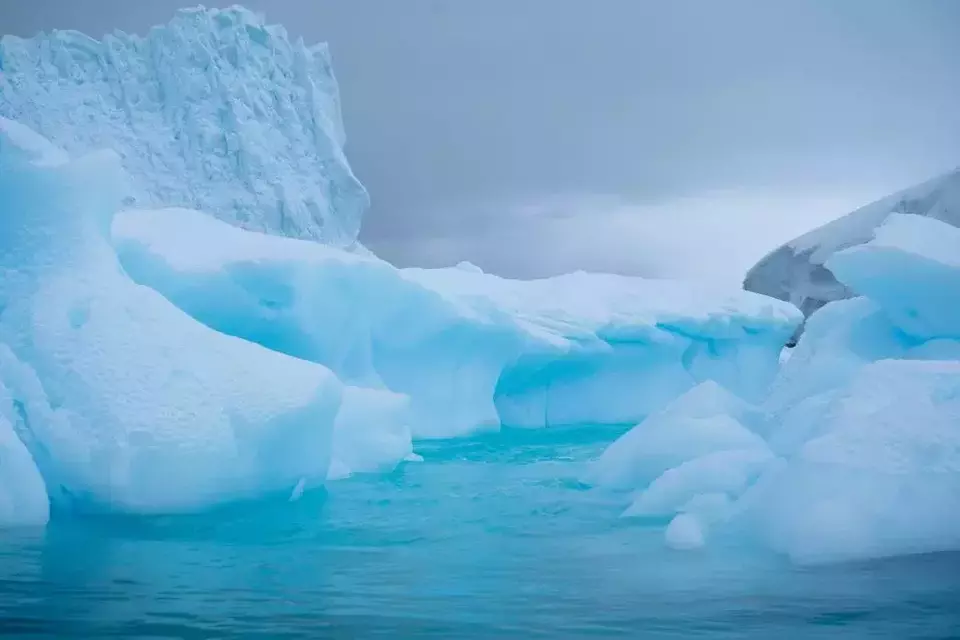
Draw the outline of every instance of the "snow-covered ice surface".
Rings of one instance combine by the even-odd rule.
[[[874,230],[892,214],[908,214],[922,216],[948,223],[953,226],[960,226],[960,168],[949,173],[891,195],[803,235],[793,240],[770,253],[749,271],[744,281],[744,289],[792,302],[808,316],[825,303],[850,297],[854,292],[833,274],[827,262],[838,251],[862,244],[872,239]]]
[[[343,152],[344,137],[337,86],[326,45],[308,46],[289,37],[283,27],[265,24],[259,16],[237,6],[229,9],[181,10],[168,25],[153,28],[143,37],[116,32],[98,41],[75,31],[57,31],[27,39],[4,35],[0,43],[0,115],[24,124],[73,155],[109,148],[118,153],[132,180],[131,196],[139,206],[190,206],[245,227],[348,247],[355,242],[369,197],[350,169]]]
[[[636,421],[701,381],[713,379],[747,398],[757,398],[776,371],[780,348],[799,322],[799,313],[791,306],[750,293],[711,291],[684,283],[581,273],[534,281],[511,281],[473,269],[398,269],[376,258],[295,239],[274,237],[238,229],[192,209],[128,210],[115,217],[113,240],[125,269],[135,280],[153,288],[208,326],[332,368],[344,380],[389,389],[411,396],[414,434],[426,437],[454,436],[505,424],[524,427]]]

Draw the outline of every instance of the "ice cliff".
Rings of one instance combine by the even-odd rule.
[[[879,200],[797,238],[770,253],[748,272],[743,285],[745,289],[791,302],[808,315],[828,302],[850,297],[854,292],[834,276],[826,265],[827,260],[837,252],[870,241],[874,230],[892,214],[908,214],[924,216],[960,227],[960,169],[951,172]]]
[[[822,562],[960,549],[960,344],[960,230],[931,217],[893,213],[875,232],[871,240],[833,253],[824,263],[846,288],[863,297],[831,302],[812,314],[798,345],[763,400],[748,404],[715,387],[701,385],[624,435],[599,458],[589,479],[596,484],[635,491],[624,516],[669,520],[665,534],[668,545],[686,548],[707,544],[713,539],[758,542],[802,562]]]
[[[347,246],[355,242],[369,198],[349,167],[342,148],[344,141],[337,86],[326,45],[308,46],[290,39],[283,27],[268,25],[249,11],[238,8],[180,10],[169,24],[151,29],[145,38],[118,32],[96,40],[74,31],[56,31],[26,40],[10,36],[0,38],[0,115],[26,125],[75,156],[101,149],[114,149],[132,180],[130,196],[138,206],[184,206],[203,210],[242,227]]]

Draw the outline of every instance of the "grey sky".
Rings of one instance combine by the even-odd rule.
[[[737,273],[767,248],[870,198],[960,164],[960,3],[953,0],[724,0],[673,0],[656,3],[630,0],[248,0],[245,4],[307,39],[330,41],[343,98],[350,160],[375,201],[364,226],[363,241],[395,263],[435,265],[466,259],[508,275],[537,275],[581,267],[657,275],[698,275],[720,271]],[[39,29],[76,28],[95,36],[115,28],[142,32],[187,0],[0,0],[0,31],[28,35]]]

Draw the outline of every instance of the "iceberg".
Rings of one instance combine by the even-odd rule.
[[[674,282],[580,273],[533,281],[508,281],[464,263],[448,269],[397,269],[355,242],[368,197],[347,164],[336,83],[324,45],[309,47],[244,9],[184,10],[143,37],[117,33],[95,40],[71,31],[0,40],[0,377],[1,443],[13,463],[3,468],[3,522],[42,522],[51,506],[141,514],[195,511],[234,501],[272,496],[295,499],[306,490],[352,473],[390,470],[404,460],[415,460],[412,438],[458,436],[506,425],[531,428],[586,423],[634,423],[708,380],[743,398],[758,398],[777,371],[779,351],[802,317],[791,305],[746,292],[723,293]]]
[[[302,40],[291,40],[282,26],[266,25],[261,17],[240,7],[180,10],[169,24],[151,29],[144,37],[117,32],[97,40],[74,31],[56,31],[29,39],[5,36],[0,39],[0,116],[21,123],[76,157],[102,149],[115,150],[132,181],[129,196],[141,207],[182,206],[200,209],[243,227],[344,246],[354,245],[369,196],[352,172],[343,152],[344,136],[337,84],[326,45],[306,46]]]
[[[822,413],[823,425],[785,464],[772,468],[744,495],[736,523],[799,563],[817,563],[960,549],[960,428],[960,362],[897,360],[882,360],[864,367],[849,384],[835,392]]]
[[[749,398],[761,392],[776,372],[779,349],[800,321],[799,313],[788,305],[748,293],[721,294],[674,282],[580,273],[533,281],[511,281],[474,269],[398,269],[375,257],[297,239],[270,236],[233,227],[193,209],[127,210],[116,216],[112,229],[114,246],[128,275],[152,288],[207,326],[287,354],[325,365],[351,384],[387,389],[410,396],[413,434],[417,437],[450,437],[505,425],[532,428],[570,424],[635,422],[701,381],[714,380]]]
[[[701,548],[706,544],[700,521],[693,515],[684,513],[677,516],[669,525],[665,537],[665,541],[670,548],[680,551],[688,551]]]
[[[50,499],[77,508],[143,513],[181,512],[207,508],[216,504],[323,484],[328,472],[336,422],[354,426],[363,417],[381,422],[405,420],[405,402],[354,396],[329,369],[212,330],[192,319],[156,292],[129,280],[109,242],[111,217],[123,198],[125,180],[118,156],[108,151],[73,159],[19,125],[0,119],[0,197],[4,214],[0,220],[0,310],[0,340],[5,346],[1,379],[19,413],[12,426],[46,484]],[[389,454],[402,458],[410,449],[402,445]],[[27,474],[19,487],[28,492],[32,485]],[[28,458],[16,453],[21,468]],[[358,463],[370,464],[370,454]]]
[[[744,289],[791,302],[808,316],[826,303],[851,297],[854,291],[835,276],[828,262],[838,251],[864,244],[872,239],[874,230],[893,214],[907,214],[926,217],[960,227],[960,168],[953,171],[879,200],[797,238],[770,253],[750,269],[743,282]]]
[[[400,269],[378,258],[355,242],[368,196],[346,162],[337,88],[325,46],[308,47],[244,9],[184,11],[143,37],[116,33],[97,41],[69,31],[0,43],[0,526],[44,526],[54,508],[139,514],[184,513],[249,499],[295,500],[308,490],[354,473],[389,471],[414,455],[414,439],[455,437],[506,426],[528,428],[599,424],[633,425],[591,465],[587,481],[624,497],[624,516],[663,523],[665,544],[676,550],[695,550],[731,534],[807,563],[960,549],[960,230],[955,229],[960,173],[955,172],[855,212],[772,253],[747,276],[746,291],[720,292],[692,284],[580,272],[530,281],[505,280],[465,262],[447,269]],[[787,359],[780,350],[802,321],[809,314],[803,337]]]
[[[831,302],[811,314],[799,343],[762,400],[753,407],[716,393],[691,392],[677,399],[664,414],[653,416],[608,448],[598,461],[607,477],[636,479],[630,486],[639,490],[624,515],[652,518],[675,517],[663,535],[673,548],[696,548],[716,532],[759,543],[800,563],[833,562],[960,549],[960,387],[960,345],[956,296],[960,280],[960,229],[926,216],[892,214],[875,230],[873,238],[835,253],[825,262],[846,288],[862,297]],[[649,459],[665,441],[676,465],[651,479]],[[763,440],[754,447],[735,447],[738,423]],[[693,445],[692,417],[704,419]],[[717,451],[702,453],[712,443]]]

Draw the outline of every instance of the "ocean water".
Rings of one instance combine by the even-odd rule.
[[[407,464],[390,475],[359,477],[337,482],[294,503],[279,500],[238,506],[201,516],[153,518],[79,517],[58,513],[45,533],[0,534],[0,636],[15,638],[532,638],[628,637],[633,638],[844,638],[937,639],[960,638],[960,554],[942,554],[815,568],[796,568],[780,558],[714,545],[697,552],[675,552],[663,546],[663,524],[619,520],[625,497],[588,488],[578,481],[585,464],[619,433],[610,428],[537,431],[511,431],[463,441],[423,443],[418,448],[425,461]]]

